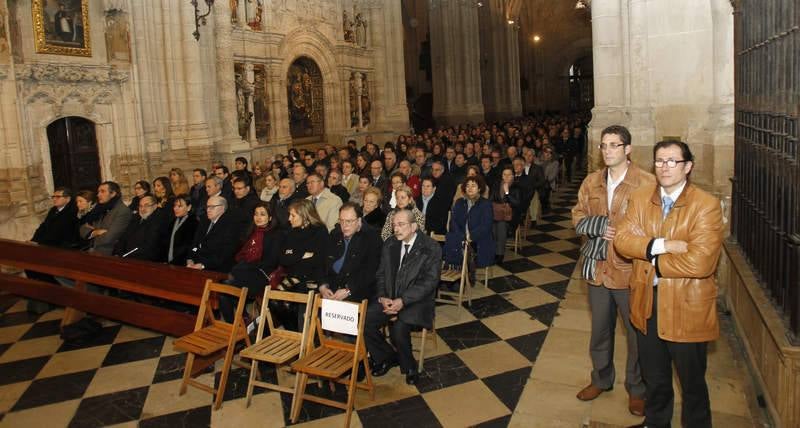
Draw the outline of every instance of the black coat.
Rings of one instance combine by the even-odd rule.
[[[287,276],[295,277],[303,281],[312,281],[319,284],[325,281],[327,272],[326,261],[326,252],[328,248],[329,235],[325,224],[319,225],[310,225],[304,228],[292,228],[287,232],[279,260],[281,265],[286,268]],[[314,254],[309,258],[303,260],[303,255],[308,252]]]
[[[381,255],[381,261],[376,276],[376,291],[378,297],[401,298],[403,302],[403,307],[397,315],[406,324],[421,326],[428,329],[432,328],[435,308],[434,301],[441,274],[441,245],[427,236],[418,232],[414,244],[403,263],[403,268],[399,268],[401,244],[395,237],[391,237],[384,242]]]
[[[341,199],[343,203],[348,202],[350,197],[350,193],[347,190],[343,185],[339,184],[334,186],[330,188],[330,191]]]
[[[233,266],[235,253],[240,243],[240,233],[236,220],[229,212],[225,212],[218,219],[211,231],[207,233],[210,222],[207,218],[200,222],[197,228],[191,249],[187,258],[204,265],[205,269],[219,272],[228,273]]]
[[[170,264],[181,266],[186,266],[187,257],[192,247],[194,238],[199,222],[197,218],[190,213],[175,233],[173,244],[173,258]],[[165,243],[168,251],[173,228],[178,219],[176,218],[169,225],[166,230],[166,236]]]
[[[378,230],[367,224],[363,223],[361,229],[353,235],[349,244],[347,254],[338,275],[333,269],[333,263],[342,256],[345,246],[344,238],[341,229],[338,224],[330,234],[329,248],[327,252],[328,266],[328,284],[332,292],[342,288],[349,288],[351,295],[348,300],[359,302],[364,299],[369,299],[374,296],[375,275],[379,265],[382,242]]]
[[[444,174],[436,180],[436,193],[441,193],[441,197],[447,200],[452,201],[454,197],[456,190],[456,185],[451,175]]]
[[[284,234],[277,227],[270,230],[264,231],[261,258],[256,262],[239,262],[232,268],[233,284],[243,287],[248,287],[248,294],[255,295],[266,287],[268,283],[268,276],[278,267],[281,251],[283,246]],[[246,244],[248,240],[252,239],[252,232],[242,245]]]
[[[362,221],[379,230],[381,230],[385,223],[387,214],[379,207],[374,210],[368,214],[364,215],[363,219]]]
[[[71,200],[60,212],[53,206],[48,212],[45,218],[36,230],[31,240],[41,245],[54,246],[64,248],[73,248],[77,247],[80,240],[79,231],[79,221],[75,204]]]
[[[228,209],[236,218],[238,224],[237,229],[239,233],[239,240],[244,240],[253,221],[253,215],[256,205],[260,203],[261,201],[259,197],[253,193],[248,193],[244,198],[238,199],[234,199],[233,203],[229,205]]]
[[[164,260],[163,256],[163,236],[166,224],[163,217],[154,212],[144,220],[137,214],[131,219],[125,232],[116,243],[112,255],[123,256],[127,258],[159,262]]]
[[[448,214],[451,208],[452,198],[446,201],[437,188],[431,199],[425,212],[425,231],[444,235],[447,231],[447,226]],[[423,212],[423,198],[421,196],[415,200],[416,207]]]
[[[492,189],[490,196],[491,201],[497,203],[507,203],[511,206],[513,213],[512,220],[508,222],[509,226],[509,231],[514,231],[519,223],[523,212],[527,207],[522,208],[523,198],[522,190],[516,183],[512,183],[509,187],[509,193],[505,194],[501,189],[503,184],[500,182],[495,185]]]
[[[288,218],[289,216],[288,207],[294,200],[298,199],[298,194],[295,192],[283,201],[281,201],[278,193],[276,192],[273,196],[270,202],[270,211],[277,219],[279,228],[284,231],[291,229]]]

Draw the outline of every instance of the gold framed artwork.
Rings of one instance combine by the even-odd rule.
[[[88,7],[88,0],[32,0],[33,23],[36,52],[39,53],[78,56],[91,56],[90,30]]]

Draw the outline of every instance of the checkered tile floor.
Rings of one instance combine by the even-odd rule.
[[[505,263],[491,270],[487,289],[482,282],[472,289],[472,306],[441,305],[437,308],[436,341],[427,341],[425,371],[417,386],[407,386],[397,367],[376,381],[376,401],[359,392],[352,426],[483,426],[508,426],[570,282],[578,256],[579,243],[572,228],[569,215],[580,180],[576,180],[553,195],[553,211],[530,230],[517,254],[507,250]],[[113,425],[150,427],[201,426],[285,426],[289,420],[290,395],[258,390],[249,409],[244,403],[248,372],[241,368],[233,368],[222,409],[211,411],[211,395],[192,388],[183,396],[177,396],[185,357],[173,351],[172,338],[124,325],[105,323],[102,334],[79,346],[65,345],[58,336],[60,309],[38,317],[24,311],[24,302],[7,295],[0,297],[0,386],[0,426],[96,427]],[[300,423],[324,426],[341,425],[343,411],[307,402],[303,408]],[[262,376],[287,382],[285,374],[265,367]],[[210,383],[219,380],[219,372],[203,374],[200,379]],[[339,389],[329,394],[342,398],[345,391]],[[585,354],[588,342],[574,352]],[[590,374],[580,368],[580,377]]]

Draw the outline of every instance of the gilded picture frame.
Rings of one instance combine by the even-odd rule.
[[[32,7],[35,47],[37,53],[90,57],[92,53],[91,48],[91,37],[88,0],[32,0]]]

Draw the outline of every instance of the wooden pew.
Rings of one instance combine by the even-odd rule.
[[[14,294],[66,307],[62,327],[77,320],[83,312],[179,337],[194,331],[195,315],[99,293],[87,289],[87,283],[169,301],[199,306],[206,279],[217,281],[225,280],[228,275],[216,272],[195,270],[171,265],[87,253],[10,240],[0,239],[0,265],[9,266],[45,273],[74,280],[75,287],[67,287],[0,272],[0,289]]]

